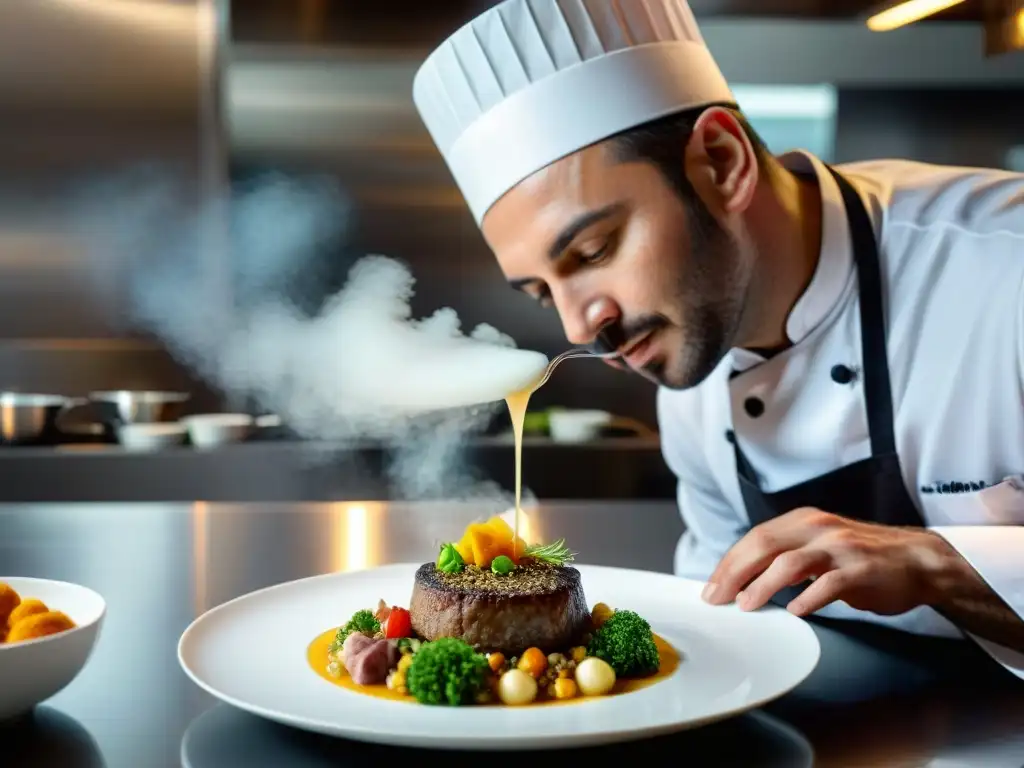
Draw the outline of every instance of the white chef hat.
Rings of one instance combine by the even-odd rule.
[[[413,99],[424,123],[446,161],[477,222],[500,197],[526,177],[557,160],[616,133],[684,109],[715,103],[734,103],[732,93],[706,45],[686,0],[506,0],[462,27],[431,53],[414,77]]]

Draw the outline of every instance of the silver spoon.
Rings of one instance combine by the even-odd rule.
[[[586,357],[592,357],[600,359],[608,359],[617,357],[617,353],[613,352],[609,353],[596,353],[584,347],[578,347],[566,351],[558,355],[549,362],[542,377],[533,387],[534,390],[544,385],[550,377],[556,367],[562,362],[571,358]]]

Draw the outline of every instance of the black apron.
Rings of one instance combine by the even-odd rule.
[[[756,525],[800,507],[813,507],[856,520],[896,526],[921,526],[925,525],[905,486],[895,445],[892,400],[888,367],[882,289],[877,245],[870,219],[857,192],[840,174],[829,168],[840,188],[849,225],[858,279],[862,344],[863,384],[871,446],[870,457],[774,493],[763,493],[754,469],[744,455],[732,431],[728,435],[734,447],[739,484],[751,525]],[[784,606],[806,588],[807,583],[783,589],[772,598],[772,602]]]

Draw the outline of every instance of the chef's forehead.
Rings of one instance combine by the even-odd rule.
[[[482,223],[483,233],[495,250],[508,248],[516,241],[530,240],[529,247],[536,247],[538,239],[554,239],[562,230],[567,222],[581,215],[608,205],[616,195],[615,175],[616,169],[612,154],[602,143],[583,149],[558,160],[535,172],[517,184],[497,201],[486,214]]]

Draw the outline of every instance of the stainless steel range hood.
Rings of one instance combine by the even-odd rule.
[[[171,164],[183,178],[196,207],[224,184],[226,176],[225,132],[221,120],[219,68],[227,7],[212,0],[1,0],[0,17],[0,388],[69,392],[108,387],[164,387],[184,384],[188,377],[152,342],[137,339],[122,323],[127,298],[116,274],[97,285],[78,244],[67,235],[60,199],[71,184],[137,163]]]

